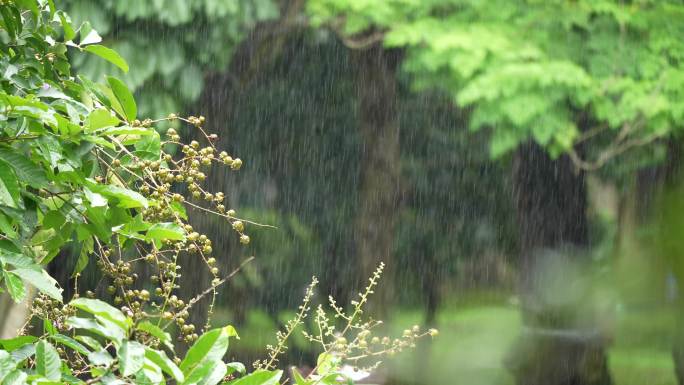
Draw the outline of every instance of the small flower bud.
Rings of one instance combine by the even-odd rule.
[[[233,228],[234,229],[239,232],[243,232],[244,230],[244,224],[243,222],[238,220],[238,221],[233,222],[232,226]]]
[[[245,245],[250,243],[250,237],[244,234],[240,236],[240,243]]]
[[[239,170],[242,166],[242,162],[240,158],[237,158],[233,160],[231,165],[230,166],[232,170]]]

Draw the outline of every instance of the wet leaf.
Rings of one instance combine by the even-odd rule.
[[[94,54],[106,60],[120,68],[123,72],[127,73],[129,71],[129,67],[126,61],[115,51],[111,49],[101,45],[97,44],[91,44],[83,48],[84,51]],[[94,36],[89,37],[92,39]]]
[[[50,380],[57,381],[61,378],[61,373],[60,369],[61,365],[61,361],[56,349],[48,342],[43,340],[36,343],[36,372],[41,375]]]

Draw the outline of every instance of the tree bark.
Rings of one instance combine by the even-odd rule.
[[[226,123],[238,116],[241,106],[240,99],[248,88],[273,66],[274,62],[281,56],[288,40],[296,36],[303,26],[298,20],[304,7],[304,0],[277,0],[281,16],[277,19],[264,21],[257,23],[235,49],[228,68],[205,76],[205,88],[195,108],[208,118],[206,131],[219,134],[218,148],[228,148],[227,143],[231,140]],[[230,258],[225,256],[238,249],[237,242],[219,234],[232,234],[233,230],[227,222],[219,223],[207,221],[205,213],[189,210],[188,214],[196,228],[214,239],[214,249],[220,250],[221,254],[217,253],[218,267],[224,274],[238,267],[241,262],[238,258]],[[181,285],[187,290],[186,295],[193,296],[209,287],[211,278],[203,261],[197,258],[192,258],[183,265],[183,269],[193,273],[182,276]],[[244,295],[250,288],[233,288],[235,294],[227,299],[234,314],[234,321],[239,324],[245,320],[248,304]],[[232,173],[228,168],[216,168],[206,183],[210,191],[225,191],[227,181]],[[211,298],[207,296],[195,304],[189,320],[197,326],[205,324]],[[198,139],[197,133],[190,133],[191,139]]]
[[[549,284],[562,285],[555,288],[560,295],[571,291],[565,269],[576,267],[579,259],[589,246],[589,237],[586,213],[587,203],[584,174],[575,170],[570,160],[566,156],[553,161],[537,144],[525,144],[517,151],[513,169],[519,238],[521,279],[521,291],[524,331],[513,348],[507,363],[519,385],[606,385],[611,383],[603,337],[585,322],[592,317],[586,314],[578,317],[578,304],[581,300],[571,303],[555,303],[549,300]],[[560,281],[553,279],[560,276]]]
[[[370,277],[381,262],[386,264],[385,276],[376,291],[373,304],[374,314],[385,312],[388,304],[392,301],[393,290],[391,286],[392,253],[398,203],[399,181],[399,129],[396,108],[396,70],[399,60],[399,52],[386,50],[378,44],[369,48],[352,52],[352,59],[357,68],[357,86],[359,130],[362,140],[358,213],[355,223],[355,247],[360,269],[360,275],[365,278]]]
[[[0,339],[7,339],[16,337],[18,332],[24,325],[28,319],[29,314],[32,301],[35,294],[35,289],[28,285],[25,299],[19,303],[15,303],[8,294],[4,294],[0,295]]]

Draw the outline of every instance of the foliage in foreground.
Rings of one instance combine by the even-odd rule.
[[[231,337],[238,338],[232,326],[209,330],[209,321],[201,330],[188,322],[189,310],[201,297],[216,295],[217,288],[233,275],[220,275],[209,238],[194,231],[185,211],[190,208],[228,221],[244,244],[251,240],[245,233],[246,220],[238,218],[234,210],[226,209],[224,193],[204,190],[202,183],[213,165],[239,169],[243,162],[215,149],[216,135],[203,131],[204,117],[179,117],[174,114],[162,119],[138,119],[138,107],[128,87],[118,78],[107,77],[104,84],[71,74],[67,50],[98,56],[128,72],[128,65],[116,52],[100,44],[99,34],[86,22],[75,28],[66,14],[56,9],[52,1],[20,0],[0,4],[0,70],[3,74],[0,93],[0,234],[0,282],[14,301],[32,300],[31,319],[16,338],[0,341],[0,382],[4,384],[49,383],[97,384],[261,384],[278,384],[283,374],[276,367],[278,357],[286,348],[288,338],[309,314],[313,291],[312,284],[296,318],[277,337],[277,345],[268,349],[268,359],[256,363],[256,370],[248,374],[243,364],[222,362]],[[362,309],[379,278],[382,266],[371,279],[367,289],[353,305],[351,315],[331,300],[330,318],[322,307],[317,308],[314,324],[318,331],[304,334],[323,349],[316,369],[305,377],[293,371],[297,384],[327,384],[350,383],[358,372],[342,368],[374,365],[377,357],[411,347],[417,338],[437,333],[413,328],[397,339],[374,337],[371,330],[381,323],[362,318]],[[77,285],[79,273],[94,259],[111,298],[111,304],[87,291],[85,299],[77,295],[64,305],[61,288],[43,267],[54,258],[64,258],[62,252],[67,246],[81,251],[72,275]],[[213,276],[211,286],[194,298],[184,300],[176,296],[184,258],[200,258]],[[153,126],[161,121],[180,121],[200,132],[205,143],[183,143],[173,128],[160,135]],[[180,343],[192,344],[184,357],[177,356],[172,334]],[[151,276],[138,277],[139,265],[145,265]],[[40,292],[33,300],[25,282]],[[38,319],[42,332],[34,330]],[[187,197],[175,191],[188,191]]]

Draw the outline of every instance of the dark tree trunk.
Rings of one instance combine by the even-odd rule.
[[[376,312],[383,312],[392,300],[391,273],[392,265],[391,261],[399,191],[399,131],[396,107],[396,70],[399,60],[399,52],[384,50],[379,44],[366,49],[353,51],[352,59],[357,68],[357,82],[359,130],[362,140],[358,213],[355,222],[355,246],[360,268],[360,275],[365,278],[370,277],[381,261],[386,264],[385,278],[376,291],[373,307]]]
[[[552,161],[543,149],[535,144],[527,144],[520,147],[514,160],[513,175],[519,232],[522,310],[524,331],[515,345],[507,363],[519,385],[606,385],[612,383],[608,371],[604,342],[600,334],[584,323],[580,326],[577,320],[590,318],[590,314],[578,317],[577,303],[566,303],[559,305],[548,301],[548,280],[555,275],[563,277],[565,267],[576,266],[589,245],[588,225],[586,216],[587,202],[584,174],[575,170],[573,164],[566,156]],[[568,285],[557,289],[561,291],[571,290]],[[564,277],[563,284],[573,277]]]
[[[519,228],[519,244],[522,260],[526,264],[534,262],[533,254],[537,249],[554,248],[568,244],[583,248],[588,247],[588,228],[585,210],[587,206],[584,173],[575,170],[571,161],[566,156],[553,161],[537,144],[527,144],[520,147],[515,159],[513,173],[514,190]]]
[[[196,107],[207,119],[207,131],[219,135],[218,148],[230,148],[227,144],[231,140],[226,123],[234,119],[242,107],[240,100],[246,90],[266,72],[282,54],[287,41],[297,34],[303,28],[297,20],[301,13],[304,5],[304,0],[278,0],[281,18],[261,22],[254,26],[242,42],[235,48],[229,67],[223,71],[206,75],[205,82],[206,86]],[[217,256],[219,270],[225,275],[237,268],[242,261],[231,255],[237,255],[238,246],[231,226],[227,223],[208,222],[204,213],[189,210],[191,221],[199,231],[206,232],[216,243],[213,249],[222,251]],[[201,292],[211,285],[211,277],[204,262],[198,258],[189,258],[182,268],[189,272],[182,277],[181,284],[191,297]],[[231,288],[236,292],[227,299],[235,317],[233,321],[239,324],[245,320],[248,305],[245,294],[250,288]],[[231,172],[228,168],[216,168],[206,183],[210,191],[225,191]],[[211,298],[207,296],[195,304],[189,320],[197,326],[204,325]]]

